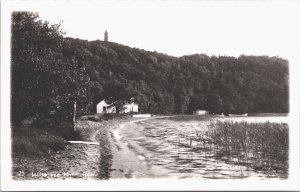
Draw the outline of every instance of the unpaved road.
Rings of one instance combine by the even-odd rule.
[[[162,168],[157,166],[152,165],[146,158],[144,155],[139,153],[136,149],[131,146],[131,142],[124,138],[123,131],[125,131],[131,127],[136,123],[148,120],[149,119],[153,119],[164,118],[166,117],[156,117],[154,118],[147,118],[135,119],[129,122],[123,123],[110,129],[109,134],[109,141],[111,144],[112,155],[113,157],[112,166],[110,176],[112,178],[155,178],[164,177],[168,176],[168,172]]]

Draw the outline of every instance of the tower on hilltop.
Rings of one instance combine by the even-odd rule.
[[[108,34],[107,30],[105,30],[104,37],[104,41],[108,42],[106,41],[108,41]]]

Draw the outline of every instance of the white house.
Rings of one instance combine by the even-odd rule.
[[[133,102],[132,103],[128,103],[123,106],[123,108],[122,112],[125,113],[137,113],[138,111],[138,104],[137,104]]]
[[[106,103],[104,99],[97,104],[96,110],[97,108],[97,113],[116,113],[116,107],[112,105],[107,104],[107,101]],[[120,113],[137,113],[138,111],[138,104],[132,102],[124,105],[120,111]]]
[[[193,110],[193,115],[204,115],[210,113],[208,111],[204,110],[195,110],[194,112]]]
[[[116,109],[115,106],[110,105],[105,102],[105,100],[103,100],[99,102],[96,107],[97,113],[116,113]]]

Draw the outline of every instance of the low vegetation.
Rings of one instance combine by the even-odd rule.
[[[97,122],[101,122],[110,120],[118,118],[119,119],[126,118],[130,116],[130,114],[121,114],[109,113],[105,113],[107,114],[102,114],[90,115],[84,116],[79,119],[83,120],[87,120]]]
[[[122,119],[126,119],[129,115],[121,114],[106,114],[102,115],[92,115],[83,117],[78,120],[74,130],[70,123],[64,122],[57,124],[52,125],[44,123],[43,125],[26,127],[22,126],[12,128],[12,148],[13,156],[44,156],[54,151],[63,150],[67,143],[66,140],[80,140],[91,141],[95,139],[95,133],[99,130],[99,126],[98,122],[105,122],[109,120],[116,119],[120,120]]]
[[[171,120],[187,122],[190,121],[199,121],[197,128],[193,126],[189,129],[182,129],[181,137],[185,139],[179,143],[186,147],[191,148],[192,152],[205,153],[205,151],[210,151],[215,159],[231,164],[245,166],[259,172],[261,172],[269,177],[276,177],[284,179],[288,177],[289,163],[289,128],[287,123],[263,122],[246,122],[248,120],[236,122],[232,120],[225,120],[226,118],[220,118],[210,115],[203,116],[179,116],[171,117]],[[274,116],[269,114],[266,116]]]
[[[234,122],[227,122],[217,121],[209,126],[205,134],[207,142],[211,143],[217,158],[225,160],[231,163],[248,165],[257,170],[266,171],[271,171],[279,176],[287,176],[288,168],[289,135],[288,130],[288,125],[285,123],[270,123],[272,122],[260,123]]]
[[[19,128],[13,128],[12,131],[12,153],[13,157],[33,157],[46,156],[50,154],[51,152],[64,149],[67,143],[66,142],[62,137],[53,134],[44,130],[40,130],[35,128],[26,128],[23,127]]]

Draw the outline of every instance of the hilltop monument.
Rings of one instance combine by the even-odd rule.
[[[108,42],[108,34],[107,30],[105,30],[104,37],[104,41]]]

